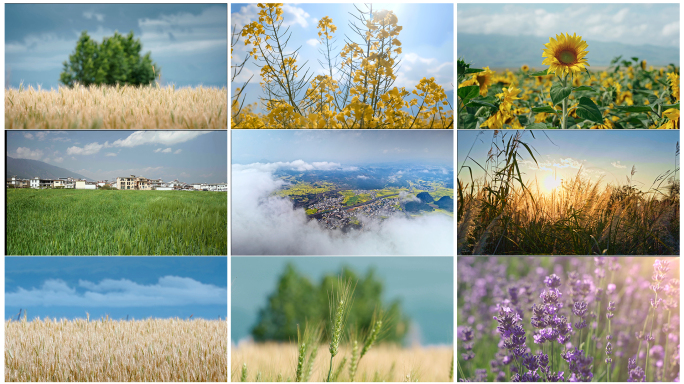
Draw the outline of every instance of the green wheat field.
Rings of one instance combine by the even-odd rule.
[[[7,189],[7,255],[227,255],[227,194],[216,192],[86,190],[51,190]]]

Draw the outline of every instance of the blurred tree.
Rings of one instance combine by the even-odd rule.
[[[103,84],[110,85],[122,84],[139,85],[147,85],[152,83],[160,70],[158,66],[152,62],[149,52],[143,56],[139,55],[142,48],[139,39],[135,39],[132,30],[126,37],[116,32],[113,36],[104,38],[100,45],[88,36],[87,32],[83,31],[77,43],[75,51],[69,57],[69,61],[63,62],[64,68],[60,76],[60,82],[72,88],[76,82],[86,86],[93,84],[99,85]]]
[[[326,275],[317,287],[308,278],[300,274],[292,264],[288,264],[280,278],[276,291],[269,296],[267,306],[259,311],[257,323],[252,330],[252,334],[256,341],[274,340],[279,341],[295,341],[297,336],[297,323],[302,328],[306,322],[312,323],[323,322],[327,327],[330,319],[328,294],[337,286],[338,277],[345,281],[349,279],[355,284],[354,299],[348,319],[347,331],[353,327],[361,332],[369,331],[374,310],[382,309],[388,319],[388,329],[383,335],[382,341],[401,342],[408,331],[408,317],[402,314],[400,302],[397,300],[387,304],[382,303],[383,284],[375,275],[374,270],[370,269],[364,277],[359,278],[355,272],[347,267],[343,267],[340,273]]]

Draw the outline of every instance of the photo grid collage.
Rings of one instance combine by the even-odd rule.
[[[313,2],[305,3],[3,3],[4,39],[4,196],[4,325],[3,382],[557,382],[561,381],[680,382],[680,339],[680,3],[367,3]]]

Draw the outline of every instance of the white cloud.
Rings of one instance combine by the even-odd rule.
[[[14,157],[19,158],[36,160],[40,160],[43,156],[44,155],[43,151],[39,149],[31,150],[30,148],[24,147],[18,147],[15,152],[15,153]]]
[[[107,152],[105,156],[108,157],[116,157],[117,155],[116,153],[110,152],[108,154]]]
[[[620,161],[616,161],[618,162],[611,162],[611,166],[612,165],[616,168],[626,168],[627,166],[620,164]]]
[[[312,39],[307,40],[306,43],[313,47],[315,47],[320,43],[319,40],[315,39],[312,38]]]
[[[98,21],[102,22],[104,20],[104,16],[103,14],[95,13],[90,11],[87,11],[83,12],[83,17],[85,17],[87,19],[91,19],[94,17]]]
[[[291,162],[261,163],[256,163],[245,165],[237,164],[233,165],[233,170],[241,171],[242,170],[257,170],[260,172],[273,172],[279,169],[284,169],[300,171],[323,170],[354,170],[358,168],[354,167],[342,167],[340,163],[328,162],[315,162],[309,163],[302,160],[296,160]]]
[[[98,153],[106,145],[102,145],[96,142],[85,145],[84,147],[72,146],[67,149],[67,155],[90,155]]]
[[[679,22],[674,22],[672,23],[666,24],[662,29],[662,35],[667,37],[668,36],[675,36],[679,35],[680,25],[679,27]]]
[[[181,149],[177,149],[174,153],[175,154],[179,154],[183,151]]]
[[[192,140],[201,135],[209,133],[210,132],[180,131],[138,131],[133,133],[126,138],[117,140],[110,144],[107,144],[107,147],[127,147],[129,148],[147,144],[151,144],[174,145]]]
[[[34,139],[33,138],[33,135],[30,133],[24,133],[24,135],[23,133],[24,137],[30,140]]]
[[[41,131],[37,132],[35,132],[35,137],[42,141],[43,140],[49,135],[49,132]]]
[[[357,178],[362,179],[369,179],[369,177],[364,175],[358,175]]]
[[[167,148],[161,151],[163,153],[171,153],[172,151],[172,149],[171,148]]]
[[[62,163],[64,160],[64,158],[62,157],[54,157],[52,161],[56,163]]]
[[[204,10],[199,15],[183,12],[170,15],[161,15],[155,19],[146,18],[138,20],[138,26],[142,32],[140,37],[146,50],[151,50],[156,57],[162,55],[176,55],[180,52],[184,53],[208,51],[220,47],[227,47],[227,36],[225,26],[227,22],[226,7],[212,6]]]
[[[286,26],[298,24],[303,28],[307,28],[308,24],[307,18],[311,17],[308,13],[301,8],[297,7],[288,4],[284,4],[282,8],[284,12],[283,17],[283,25]]]
[[[393,255],[397,254],[420,255],[453,255],[453,218],[445,215],[434,214],[408,219],[402,215],[390,218],[382,222],[372,221],[364,222],[364,230],[345,232],[338,230],[326,230],[314,220],[308,220],[302,208],[294,209],[291,200],[271,195],[285,182],[274,177],[272,172],[282,166],[275,164],[257,164],[248,165],[233,165],[232,170],[233,202],[232,219],[232,254],[237,255],[268,254],[327,255]],[[280,163],[292,166],[292,163]]]
[[[598,5],[580,4],[571,4],[559,9],[549,10],[542,5],[532,4],[510,4],[503,6],[497,12],[491,12],[489,8],[484,8],[474,4],[459,7],[457,17],[458,33],[489,34],[499,34],[513,36],[529,35],[548,38],[564,32],[575,32],[586,40],[609,42],[616,42],[634,45],[650,44],[664,46],[677,46],[679,42],[679,9],[674,10],[677,5],[661,4],[661,12],[647,9],[645,4],[615,4]]]
[[[561,158],[559,163],[554,163],[553,166],[559,168],[566,168],[571,167],[569,168],[579,169],[582,165],[582,163],[574,159],[570,158],[564,158],[566,159]]]
[[[160,148],[158,148],[154,150],[154,153],[157,153],[162,151],[162,149]]]
[[[227,304],[227,289],[209,284],[205,284],[190,278],[174,276],[159,277],[157,284],[141,284],[125,279],[116,280],[110,279],[105,279],[97,283],[79,279],[78,287],[86,291],[82,293],[73,286],[69,286],[64,280],[52,279],[47,280],[38,288],[25,289],[20,287],[14,292],[6,293],[5,298],[7,305],[27,307],[34,306],[59,306],[92,308],[93,307],[136,307]]]

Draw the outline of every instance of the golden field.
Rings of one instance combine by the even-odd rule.
[[[449,378],[453,355],[453,348],[448,346],[438,347],[414,347],[404,348],[394,345],[382,344],[371,348],[358,365],[355,380],[359,382],[380,381],[398,382],[409,381],[442,382],[453,381]],[[247,374],[246,381],[269,381],[294,381],[297,365],[297,345],[293,343],[279,343],[271,342],[262,344],[242,343],[238,346],[232,345],[231,362],[231,381],[241,381],[243,365],[247,364]],[[328,344],[320,344],[310,381],[325,381],[328,373],[330,356],[328,352]],[[347,363],[338,377],[338,381],[349,381],[348,367],[351,351],[348,345],[340,345],[338,356],[334,360],[333,369],[337,369],[342,360],[346,358]]]
[[[202,381],[227,382],[227,322],[216,320],[153,319],[128,321],[115,321],[108,319],[89,321],[85,319],[55,321],[47,319],[28,321],[6,321],[5,326],[5,381],[84,381],[95,382],[104,381],[127,382],[160,381]]]
[[[5,91],[5,128],[10,129],[205,129],[227,129],[227,89],[198,87],[194,88],[156,87],[112,86],[77,86],[73,88],[60,87],[56,90],[35,89],[30,86],[24,90],[22,85],[19,90],[9,89]]]

